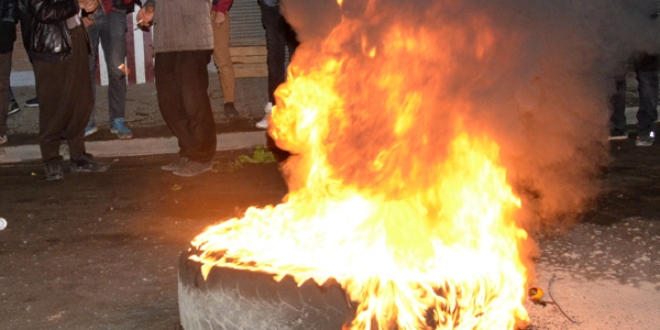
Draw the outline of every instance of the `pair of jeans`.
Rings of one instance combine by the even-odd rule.
[[[225,103],[235,102],[235,75],[230,50],[230,22],[229,14],[225,13],[225,20],[219,27],[214,24],[212,24],[214,44],[213,59],[218,72],[220,82],[223,95],[223,99]],[[211,22],[214,22],[218,12],[212,11],[211,14]]]
[[[115,10],[105,15],[101,9],[95,19],[93,24],[88,27],[89,34],[92,48],[92,54],[89,59],[90,74],[92,82],[93,95],[96,95],[96,73],[99,43],[103,50],[107,67],[109,84],[108,87],[109,119],[111,123],[115,119],[125,117],[126,92],[127,92],[126,74],[119,67],[124,63],[126,55],[126,50],[127,14],[125,10]],[[95,112],[93,110],[89,120],[94,122]]]
[[[269,101],[276,105],[274,93],[279,85],[285,82],[286,78],[286,50],[288,47],[289,56],[292,57],[299,43],[296,38],[296,34],[280,12],[280,6],[268,6],[260,1],[261,16],[265,31],[267,50],[268,84],[268,93]]]
[[[198,50],[194,51],[161,52],[155,54],[155,79],[158,103],[160,111],[167,125],[178,140],[179,152],[180,157],[188,158],[193,161],[205,163],[210,162],[215,154],[217,140],[216,136],[215,123],[208,94],[209,78],[208,67],[213,50]]]
[[[658,118],[658,90],[659,86],[658,67],[658,56],[652,55],[644,55],[640,59],[635,61],[634,64],[638,84],[639,102],[639,108],[636,115],[637,119],[637,128],[639,136],[649,136],[653,129],[653,124]],[[615,77],[616,91],[611,100],[613,111],[610,119],[611,129],[618,131],[625,131],[626,125],[625,108],[626,92],[627,86],[625,76]]]

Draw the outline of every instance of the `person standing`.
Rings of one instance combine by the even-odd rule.
[[[125,123],[126,94],[127,90],[126,76],[128,72],[124,62],[126,55],[126,43],[127,21],[126,16],[134,11],[135,4],[134,0],[101,0],[101,7],[93,15],[89,15],[83,18],[88,29],[91,41],[92,51],[89,62],[93,93],[96,97],[96,85],[95,80],[98,56],[99,42],[103,49],[109,79],[108,90],[110,130],[120,139],[131,139],[133,135],[132,131]],[[92,135],[98,131],[95,121],[95,112],[93,108],[85,132],[85,137]]]
[[[268,87],[268,101],[264,109],[265,115],[262,120],[256,123],[257,128],[268,129],[268,121],[273,108],[276,104],[274,93],[278,86],[286,81],[286,50],[288,49],[290,59],[299,43],[296,38],[296,34],[280,12],[279,0],[259,0],[262,20],[265,30],[267,49]]]
[[[20,19],[23,42],[34,69],[37,96],[40,101],[39,122],[39,135],[41,155],[45,165],[46,180],[63,180],[62,157],[59,152],[61,141],[65,139],[69,148],[72,172],[103,172],[110,166],[97,162],[86,152],[84,140],[84,129],[94,104],[90,78],[89,63],[90,45],[86,30],[82,23],[81,8],[87,12],[94,12],[98,5],[97,0],[63,0],[55,1],[33,0],[19,0]]]
[[[213,56],[214,62],[218,71],[219,79],[223,94],[224,106],[224,113],[227,118],[231,120],[238,119],[239,114],[235,107],[235,77],[232,60],[230,52],[230,20],[228,12],[234,0],[213,0],[211,14],[211,20],[213,23],[213,33],[214,45]]]
[[[212,169],[211,161],[215,154],[216,146],[216,137],[215,124],[208,95],[209,76],[207,67],[210,62],[214,47],[211,17],[212,4],[211,0],[147,0],[137,15],[138,26],[147,30],[152,24],[157,24],[154,34],[155,65],[154,69],[158,104],[161,113],[170,130],[177,137],[179,149],[178,159],[160,168],[171,172],[175,175],[186,177],[195,176]]]
[[[635,70],[638,83],[639,103],[639,107],[636,115],[637,119],[637,138],[635,142],[636,146],[651,146],[654,141],[654,135],[653,128],[654,122],[658,120],[658,110],[657,112],[658,100],[659,79],[658,72],[658,56],[643,53],[633,58],[633,63]],[[627,120],[625,114],[626,93],[627,87],[625,75],[615,77],[616,91],[611,99],[612,113],[610,119],[610,140],[624,140],[628,138],[628,133],[626,129]]]
[[[9,114],[10,98],[10,79],[12,59],[13,45],[16,38],[16,24],[18,20],[18,15],[17,0],[3,0],[0,4],[0,95],[0,145],[4,144],[8,142],[7,131],[7,118]]]

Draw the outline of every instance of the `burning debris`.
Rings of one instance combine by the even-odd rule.
[[[288,82],[276,90],[277,106],[273,111],[270,133],[279,147],[293,153],[284,166],[290,190],[282,204],[261,209],[249,208],[242,219],[230,219],[209,228],[191,243],[201,254],[190,257],[201,263],[205,275],[214,267],[263,272],[279,280],[291,276],[300,285],[310,279],[321,285],[336,279],[355,308],[355,317],[343,326],[347,329],[511,329],[527,327],[529,317],[523,306],[532,270],[529,260],[533,245],[526,232],[548,216],[579,211],[594,193],[593,174],[605,151],[594,136],[605,132],[605,113],[594,121],[582,120],[606,101],[577,97],[586,90],[565,74],[576,67],[561,60],[565,57],[542,52],[559,39],[536,41],[530,17],[514,12],[496,11],[506,16],[494,17],[493,4],[465,1],[340,1],[332,6],[324,1],[324,25],[311,33],[301,29],[303,42],[290,63]],[[307,25],[292,1],[283,3],[294,26]],[[577,115],[580,130],[561,115]],[[571,106],[564,102],[573,97]]]

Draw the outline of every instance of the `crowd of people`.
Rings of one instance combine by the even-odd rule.
[[[229,10],[234,0],[220,0],[192,2],[185,0],[148,0],[143,3],[139,0],[66,0],[55,2],[32,0],[8,0],[2,2],[0,30],[0,144],[8,143],[7,117],[22,110],[13,94],[10,84],[12,54],[16,36],[16,26],[20,22],[24,46],[34,70],[36,96],[23,103],[24,107],[39,107],[39,143],[47,181],[58,180],[64,177],[60,144],[64,142],[68,145],[72,172],[103,172],[110,166],[97,161],[85,150],[85,138],[99,131],[95,118],[96,74],[99,61],[99,46],[103,50],[108,77],[108,98],[109,130],[120,139],[132,139],[133,133],[125,118],[128,67],[125,63],[126,51],[127,16],[139,6],[136,24],[146,32],[157,21],[160,27],[154,30],[155,71],[158,105],[164,120],[177,140],[180,149],[176,160],[161,169],[186,177],[198,175],[211,169],[211,162],[216,150],[215,125],[207,92],[209,80],[207,66],[212,58],[216,66],[224,100],[224,114],[230,120],[238,119],[240,114],[235,105],[235,76],[229,47],[230,35]],[[297,44],[293,31],[279,12],[279,2],[275,0],[259,0],[268,44],[268,89],[269,99],[264,108],[264,119],[257,123],[257,127],[267,129],[269,115],[274,104],[273,90],[285,80],[285,43],[291,55]],[[194,39],[182,32],[195,28]],[[194,21],[186,20],[185,17],[200,17]]]
[[[188,0],[97,0],[65,0],[54,2],[38,0],[2,0],[0,11],[0,144],[8,143],[7,117],[21,110],[10,85],[12,55],[16,34],[16,25],[20,22],[24,46],[31,62],[35,77],[36,96],[23,104],[27,107],[39,107],[39,142],[47,180],[58,180],[64,177],[60,145],[64,140],[69,146],[71,172],[103,172],[110,166],[97,161],[85,150],[85,138],[99,131],[95,118],[96,78],[100,46],[104,52],[108,75],[108,96],[109,130],[120,139],[132,139],[133,133],[125,121],[128,67],[125,63],[126,51],[127,15],[139,7],[136,24],[146,32],[157,22],[159,27],[154,30],[155,76],[158,105],[163,118],[178,142],[179,150],[176,159],[160,168],[179,176],[196,176],[211,169],[216,147],[215,124],[207,91],[209,83],[208,66],[212,58],[216,66],[224,100],[224,115],[230,120],[238,119],[240,114],[235,105],[235,77],[230,51],[230,21],[229,12],[234,0],[212,0],[192,2]],[[286,53],[292,56],[298,44],[295,33],[280,11],[279,0],[258,0],[267,45],[268,99],[264,107],[264,118],[256,123],[256,128],[267,129],[275,102],[275,89],[286,80]],[[654,141],[653,125],[658,118],[658,55],[641,53],[632,57],[631,62],[637,75],[640,104],[637,114],[637,146],[651,146]],[[616,88],[611,100],[610,140],[620,140],[629,138],[625,113],[626,81],[624,72],[614,79]],[[198,17],[192,21],[186,17]]]

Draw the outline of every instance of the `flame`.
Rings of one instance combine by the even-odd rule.
[[[248,209],[243,217],[228,220],[210,227],[191,243],[202,253],[191,258],[202,262],[204,275],[217,266],[270,273],[278,280],[290,274],[299,284],[311,278],[320,285],[334,277],[357,307],[355,318],[345,326],[350,329],[388,329],[395,325],[399,329],[513,329],[529,322],[523,305],[527,275],[519,249],[528,234],[514,223],[514,214],[523,206],[507,181],[506,169],[499,164],[499,147],[494,140],[471,126],[466,115],[472,106],[464,91],[452,89],[450,78],[459,72],[458,57],[466,56],[475,61],[486,60],[496,44],[496,33],[487,28],[487,18],[477,16],[462,26],[448,24],[437,32],[394,21],[375,39],[364,30],[384,18],[374,14],[373,20],[344,19],[321,44],[302,44],[290,64],[288,81],[277,90],[277,105],[273,110],[270,133],[280,147],[294,153],[284,166],[290,191],[280,205]],[[428,107],[441,108],[445,117],[439,118]],[[429,66],[438,63],[447,64],[441,67]]]

